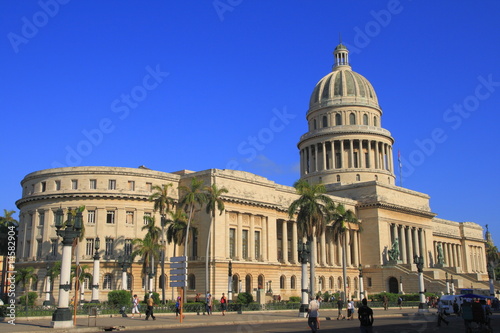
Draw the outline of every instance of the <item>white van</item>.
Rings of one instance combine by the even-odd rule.
[[[460,297],[463,295],[444,295],[440,297],[439,302],[444,310],[445,310],[447,314],[452,314],[454,313],[453,309],[453,305],[455,301],[456,301],[459,306],[459,309],[461,306],[463,301],[463,297]]]

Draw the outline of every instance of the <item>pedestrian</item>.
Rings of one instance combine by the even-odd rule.
[[[225,316],[225,312],[227,309],[227,298],[226,298],[224,293],[222,293],[222,296],[220,300],[221,308],[222,315]]]
[[[398,299],[397,303],[401,311],[402,307],[402,304],[403,300],[401,296],[399,296]]]
[[[212,314],[212,310],[213,300],[211,294],[209,294],[207,295],[206,304],[206,309],[207,315],[211,315]]]
[[[347,303],[347,320],[353,320],[353,305],[354,303],[348,300]]]
[[[344,320],[345,318],[345,317],[342,313],[343,306],[343,302],[341,298],[339,298],[337,302],[338,314],[337,320],[341,319]]]
[[[141,318],[141,314],[139,310],[139,300],[137,294],[135,294],[133,295],[132,304],[132,314],[131,318],[135,318],[134,314],[137,313]]]
[[[180,309],[181,301],[181,297],[179,296],[178,295],[177,300],[175,304],[176,316],[176,318],[179,314],[180,316]]]
[[[145,320],[149,320],[149,316],[150,317],[154,320],[156,320],[156,318],[154,315],[154,305],[153,294],[151,293],[150,292],[149,296],[146,301],[147,307]]]
[[[442,302],[440,300],[438,303],[438,308],[437,312],[438,318],[437,326],[440,327],[441,325],[441,321],[444,321],[448,326],[449,324],[449,323],[446,319],[446,312]]]
[[[388,310],[388,299],[387,295],[384,295],[383,298],[383,302],[384,310]]]
[[[316,296],[316,299],[314,299],[309,303],[308,310],[308,325],[313,333],[317,332],[318,329],[319,331],[319,309],[320,305],[319,300],[320,296]]]
[[[362,301],[362,305],[359,307],[358,312],[358,318],[360,322],[360,332],[363,333],[372,333],[373,331],[373,322],[374,320],[373,315],[373,311],[367,304],[367,300],[365,297]]]

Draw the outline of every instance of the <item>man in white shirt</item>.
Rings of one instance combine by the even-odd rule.
[[[308,324],[311,329],[312,332],[315,333],[319,328],[319,309],[320,305],[319,300],[320,296],[316,296],[316,299],[314,299],[309,303],[308,310]]]

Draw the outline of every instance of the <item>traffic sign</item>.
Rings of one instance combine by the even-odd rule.
[[[170,282],[170,287],[185,287],[186,285],[186,281],[175,281]]]
[[[175,263],[171,263],[170,266],[171,269],[186,269],[187,267],[187,263],[185,262],[173,262]]]
[[[170,277],[171,281],[184,281],[186,280],[186,276],[184,275],[174,275]]]
[[[178,256],[176,257],[170,257],[170,262],[183,262],[187,261],[187,257],[185,256]]]
[[[170,274],[173,275],[187,274],[187,270],[184,268],[180,268],[182,269],[174,269],[170,270]]]

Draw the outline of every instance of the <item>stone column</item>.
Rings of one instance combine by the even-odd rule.
[[[227,236],[225,242],[226,242],[225,253],[226,258],[230,258],[230,244],[229,240],[230,220],[230,212],[226,211],[225,212],[225,228]]]
[[[363,141],[361,138],[359,141],[359,146],[360,164],[359,168],[366,168],[366,164],[365,157],[363,149]]]
[[[406,247],[406,228],[403,224],[401,227],[401,250],[402,248],[401,255],[403,263],[403,264],[407,264],[408,262]]]
[[[349,154],[350,168],[354,168],[354,149],[353,144],[354,140],[349,140]]]
[[[408,255],[411,260],[409,261],[412,262],[413,262],[414,253],[413,248],[412,230],[412,227],[408,227],[406,231],[407,231],[408,252]]]
[[[314,144],[314,156],[315,156],[314,158],[315,162],[314,171],[317,172],[318,170],[318,144]]]
[[[268,217],[266,216],[262,216],[262,234],[261,236],[262,240],[261,244],[263,261],[268,261],[269,258],[268,253],[268,225]]]
[[[334,243],[333,236],[330,236],[328,243],[329,247],[329,249],[330,257],[329,255],[330,260],[329,264],[332,266],[336,265],[335,264],[335,258],[334,253],[335,255],[334,247]]]
[[[242,216],[243,216],[239,211],[237,214],[237,226],[235,243],[236,249],[236,256],[238,260],[242,260]]]
[[[326,166],[327,165],[326,162],[326,146],[325,142],[323,142],[321,143],[322,149],[322,158],[323,156],[322,170],[326,170],[327,169]]]
[[[346,231],[346,267],[350,267],[352,264],[351,257],[351,253],[350,236],[350,232],[348,231]]]
[[[336,250],[337,248],[336,254],[336,258],[337,258],[336,262],[337,266],[340,266],[342,262],[342,244],[340,244],[340,236],[336,243]]]
[[[326,236],[324,232],[321,235],[320,239],[321,249],[321,258],[320,263],[322,266],[326,266]]]
[[[359,254],[358,237],[358,233],[359,232],[355,231],[353,233],[353,241],[354,259],[354,267],[358,267],[359,265]]]
[[[418,235],[419,233],[420,254],[424,259],[424,267],[428,267],[428,260],[426,255],[425,246],[424,230],[422,229],[420,229],[420,233],[417,232]]]
[[[288,244],[287,225],[287,221],[283,220],[282,223],[282,245],[283,257],[283,261],[285,264],[288,263]]]
[[[420,250],[418,236],[418,229],[416,228],[413,229],[414,247],[416,255],[420,256]]]
[[[340,140],[340,168],[345,168],[344,157],[344,139]]]
[[[299,262],[298,259],[298,250],[297,245],[298,245],[297,226],[297,222],[295,221],[291,221],[292,225],[292,247],[293,263],[296,264]]]
[[[249,220],[250,228],[248,238],[248,260],[251,261],[259,258],[255,258],[255,217],[253,214],[249,216]]]

